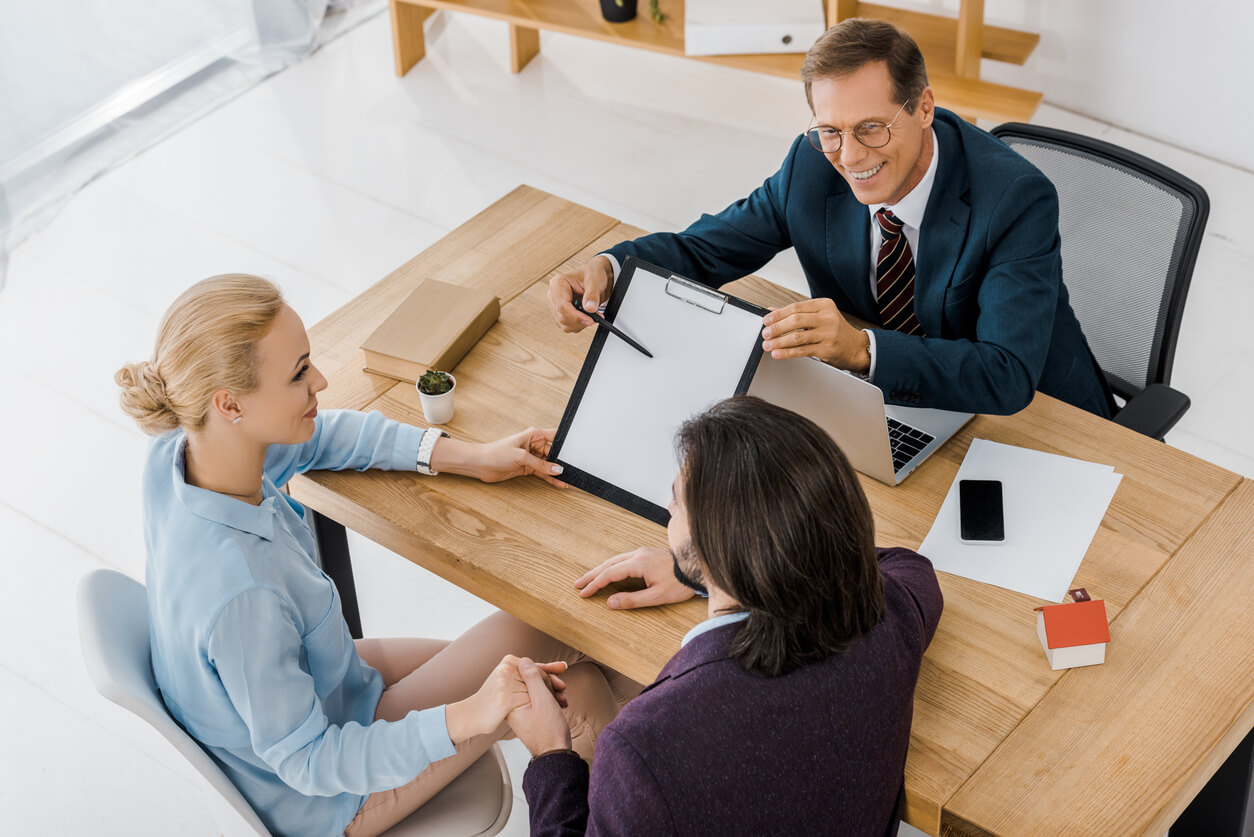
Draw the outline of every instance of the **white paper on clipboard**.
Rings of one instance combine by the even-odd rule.
[[[746,390],[760,355],[763,309],[691,283],[657,267],[629,257],[620,276],[605,316],[654,355],[650,359],[604,328],[593,343],[555,441],[556,459],[568,468],[564,479],[652,519],[664,521],[679,466],[674,453],[674,436],[682,423],[720,400]],[[632,497],[655,508],[646,510],[631,502]],[[613,488],[632,496],[623,499]],[[581,474],[594,478],[581,482]]]

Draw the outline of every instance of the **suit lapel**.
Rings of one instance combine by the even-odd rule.
[[[968,173],[963,159],[960,132],[938,119],[934,124],[939,142],[941,155],[920,234],[919,247],[921,258],[916,261],[915,311],[926,336],[942,337],[943,303],[946,289],[954,279],[954,273],[965,241],[970,217]]]
[[[828,262],[836,281],[831,284],[830,294],[839,308],[878,323],[878,309],[870,288],[870,223],[868,208],[857,201],[841,180],[842,192],[827,197],[826,212],[826,246]]]

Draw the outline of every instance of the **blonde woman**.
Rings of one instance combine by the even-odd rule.
[[[518,656],[544,661],[554,689],[565,696],[577,732],[576,749],[589,758],[596,734],[639,686],[502,612],[488,618],[456,640],[396,639],[351,640],[334,586],[313,561],[315,543],[303,508],[279,489],[293,476],[311,469],[388,469],[462,474],[493,482],[529,474],[559,486],[560,469],[544,461],[553,432],[530,429],[490,444],[471,444],[386,419],[381,414],[318,410],[317,395],[327,383],[314,364],[303,323],[271,282],[246,275],[223,275],[201,281],[176,300],[163,319],[152,360],[126,366],[117,373],[123,408],[153,439],[143,477],[148,589],[154,674],[170,713],[215,757],[274,834],[376,835],[410,814],[481,755],[502,733],[507,712],[528,700],[516,667]]]

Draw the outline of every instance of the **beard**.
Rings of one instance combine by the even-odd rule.
[[[705,579],[695,550],[692,545],[691,538],[682,544],[678,550],[672,550],[673,568],[676,579],[702,596],[708,596],[708,590],[705,584]]]

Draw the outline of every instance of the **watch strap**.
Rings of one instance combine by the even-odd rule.
[[[449,433],[434,427],[430,427],[424,432],[419,445],[416,463],[416,471],[428,476],[434,476],[439,473],[429,466],[436,442],[443,437],[449,437]]]

